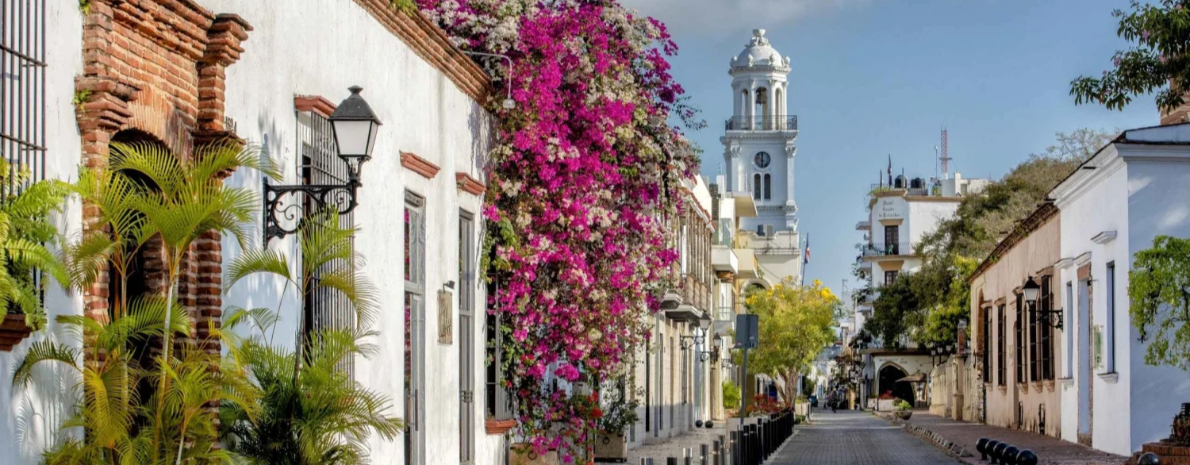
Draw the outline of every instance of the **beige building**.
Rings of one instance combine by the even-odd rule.
[[[986,405],[981,417],[986,424],[1024,430],[1059,437],[1061,421],[1060,394],[1056,387],[1059,330],[1052,327],[1049,312],[1060,307],[1057,282],[1054,276],[1054,264],[1060,261],[1060,220],[1057,206],[1045,203],[1005,238],[971,276],[971,319],[974,374],[983,382],[986,395]],[[1027,298],[1029,286],[1039,287],[1035,302]]]

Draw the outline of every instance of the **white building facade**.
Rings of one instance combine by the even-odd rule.
[[[799,282],[802,272],[801,247],[795,198],[795,172],[796,140],[798,136],[797,117],[789,113],[787,76],[791,70],[789,57],[783,57],[771,45],[764,29],[757,29],[745,49],[731,61],[733,116],[725,122],[725,135],[719,140],[725,145],[726,194],[743,193],[750,194],[756,203],[757,215],[753,218],[745,218],[740,225],[740,235],[746,247],[754,250],[763,272],[756,282],[767,288],[785,279]]]
[[[1141,449],[1141,445],[1169,437],[1171,420],[1190,395],[1186,372],[1173,367],[1147,365],[1144,360],[1147,344],[1139,340],[1139,333],[1131,324],[1128,293],[1129,271],[1136,252],[1152,247],[1155,236],[1190,237],[1190,217],[1182,200],[1190,197],[1190,124],[1128,130],[1101,150],[1051,192],[1061,216],[1061,259],[1054,264],[1061,302],[1054,307],[1063,309],[1064,325],[1060,339],[1061,438],[1115,454],[1128,455]]]
[[[478,267],[483,222],[484,164],[491,146],[495,120],[483,107],[490,90],[489,77],[428,21],[392,10],[387,1],[328,2],[317,0],[157,0],[137,2],[94,0],[84,13],[75,1],[33,0],[32,14],[44,10],[44,115],[45,177],[73,180],[81,163],[106,153],[106,143],[130,132],[163,142],[181,156],[205,137],[235,137],[257,146],[277,163],[284,176],[274,184],[342,183],[342,167],[330,138],[327,119],[352,86],[362,86],[362,95],[382,122],[370,163],[364,165],[357,207],[347,220],[359,228],[353,247],[367,259],[363,271],[377,286],[376,352],[370,358],[354,360],[353,377],[362,384],[393,399],[390,415],[402,418],[409,428],[391,442],[374,436],[366,444],[372,463],[412,465],[506,463],[507,430],[515,425],[486,366],[486,297]],[[0,464],[40,463],[40,454],[60,436],[59,425],[72,412],[66,390],[74,381],[67,374],[46,369],[29,389],[14,394],[8,381],[0,384]],[[199,288],[199,314],[216,320],[223,306],[274,307],[286,291],[281,281],[254,277],[221,294],[217,285]],[[263,214],[247,226],[250,246],[285,251],[292,263],[300,263],[294,236],[266,240]],[[48,291],[50,314],[82,314],[91,294],[69,296],[54,287]],[[0,369],[8,374],[29,344],[45,337],[62,337],[54,324],[0,353]],[[215,250],[213,277],[242,252],[236,241],[224,237],[199,250]],[[294,334],[298,323],[300,299],[289,288],[277,334]],[[226,182],[263,193],[263,182],[258,172],[235,172]],[[64,233],[75,235],[83,223],[79,205],[69,205],[59,224]],[[324,301],[314,307],[314,314],[344,310]],[[84,22],[106,27],[100,41],[92,36],[100,27],[84,30]],[[21,16],[5,11],[5,27]],[[150,63],[177,63],[176,70]]]

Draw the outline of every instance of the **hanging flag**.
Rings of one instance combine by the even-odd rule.
[[[810,247],[809,236],[807,232],[807,241],[804,256],[804,264],[808,264],[810,260]]]

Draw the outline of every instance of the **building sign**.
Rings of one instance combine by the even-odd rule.
[[[451,345],[453,338],[452,316],[453,310],[453,304],[452,293],[449,291],[443,290],[438,292],[438,343],[446,345]]]
[[[894,199],[881,199],[875,207],[875,215],[878,220],[891,219],[904,219],[904,212],[898,207],[898,202]]]

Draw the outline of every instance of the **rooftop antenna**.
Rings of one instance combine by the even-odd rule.
[[[939,159],[941,164],[941,168],[944,179],[950,179],[949,172],[949,162],[951,159],[948,154],[948,130],[944,127],[941,132],[941,155]]]

